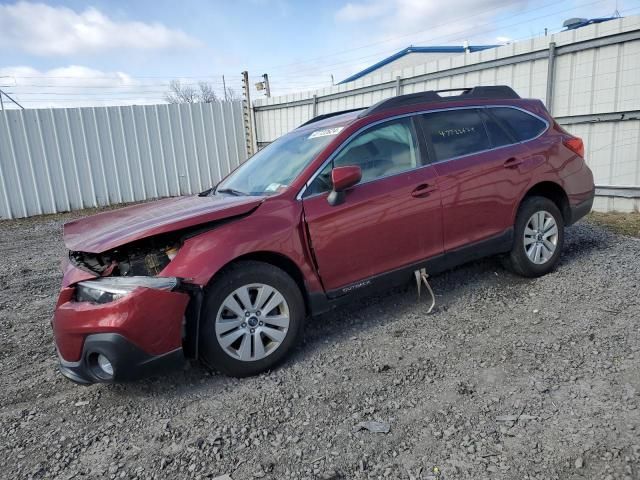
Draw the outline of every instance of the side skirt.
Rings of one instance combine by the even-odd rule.
[[[344,304],[408,283],[411,279],[414,271],[421,268],[425,268],[429,275],[434,275],[472,261],[498,254],[508,252],[513,246],[513,226],[502,233],[491,238],[470,244],[428,259],[368,278],[344,287],[326,292],[310,293],[309,297],[311,308],[311,312],[313,316],[324,313]]]

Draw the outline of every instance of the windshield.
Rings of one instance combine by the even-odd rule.
[[[299,132],[293,132],[281,137],[258,152],[216,187],[215,192],[237,195],[260,195],[277,193],[287,188],[290,184],[311,161],[322,151],[342,128],[333,128],[333,129]]]

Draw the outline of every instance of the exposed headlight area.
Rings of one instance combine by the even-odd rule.
[[[124,276],[128,277],[137,276],[156,276],[175,258],[179,251],[180,245],[174,242],[160,243],[152,241],[142,241],[99,254],[73,251],[69,253],[70,260],[73,265],[101,276]]]
[[[134,276],[130,277],[104,277],[80,282],[76,285],[75,296],[75,300],[79,302],[88,302],[100,304],[110,303],[123,297],[131,293],[136,289],[141,287],[162,290],[172,290],[178,285],[179,281],[176,277],[157,277]]]

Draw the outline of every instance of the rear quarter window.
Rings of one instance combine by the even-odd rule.
[[[504,126],[518,142],[529,140],[534,138],[541,134],[547,127],[546,123],[534,116],[518,109],[506,107],[493,107],[488,109],[493,116]]]
[[[510,145],[518,142],[510,133],[507,129],[502,126],[498,121],[485,110],[483,110],[482,114],[489,137],[491,141],[492,147],[497,148],[503,146]]]

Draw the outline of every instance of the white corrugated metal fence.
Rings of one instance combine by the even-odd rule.
[[[510,85],[523,97],[540,98],[546,102],[555,118],[568,130],[584,139],[586,148],[586,160],[594,172],[598,196],[595,207],[600,210],[631,210],[640,208],[640,16],[631,16],[573,30],[514,43],[493,49],[446,58],[392,72],[387,72],[320,90],[258,100],[254,105],[258,146],[270,142],[316,115],[354,108],[367,107],[380,100],[399,94],[482,85]]]
[[[23,110],[6,110],[0,113],[0,218],[15,218],[171,196],[194,194],[207,189],[246,159],[240,101],[194,104]]]

